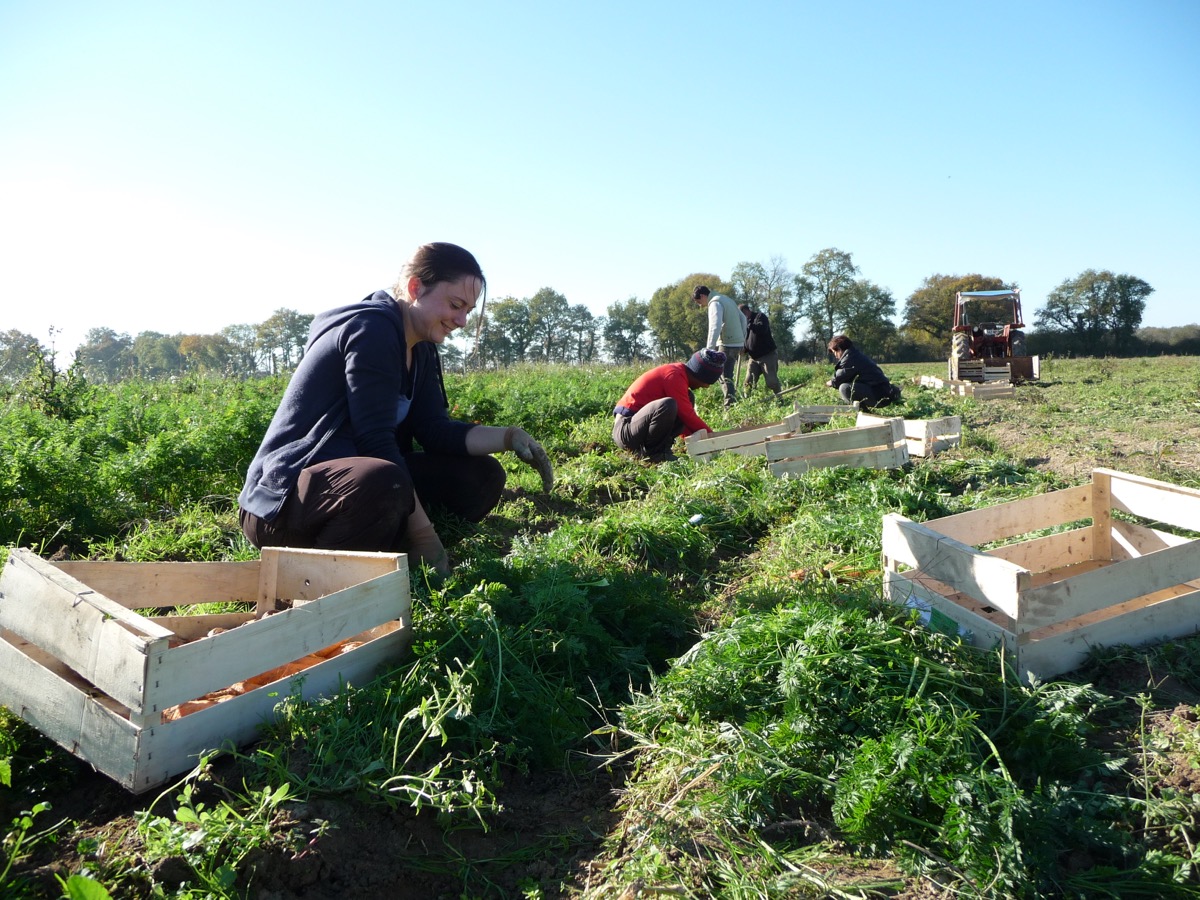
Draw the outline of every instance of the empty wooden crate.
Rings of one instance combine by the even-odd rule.
[[[411,638],[407,561],[405,555],[282,549],[263,549],[260,561],[231,563],[124,563],[99,561],[51,563],[26,550],[13,549],[0,577],[0,702],[51,738],[133,792],[146,791],[193,767],[203,751],[250,742],[281,700],[290,695],[311,698],[336,690],[341,682],[365,683],[385,664],[400,659]],[[189,615],[179,608],[220,602],[240,611]]]
[[[959,634],[977,647],[1003,646],[1022,678],[1048,678],[1079,667],[1094,646],[1141,645],[1192,634],[1200,628],[1200,540],[1187,533],[1200,531],[1200,491],[1106,469],[1095,469],[1090,483],[921,523],[893,514],[884,516],[882,543],[885,598],[916,609],[929,626]]]
[[[791,437],[769,438],[766,442],[766,453],[771,473],[778,475],[798,474],[817,468],[840,466],[867,468],[896,468],[906,464],[909,459],[902,418],[892,418],[860,427],[826,430]]]
[[[927,457],[947,450],[959,445],[961,441],[961,416],[947,416],[934,419],[903,419],[902,421],[907,448],[910,456]],[[883,424],[887,418],[860,412],[856,420],[856,428]]]

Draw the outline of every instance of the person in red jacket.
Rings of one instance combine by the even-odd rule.
[[[687,362],[660,365],[640,375],[627,390],[614,409],[613,440],[622,449],[656,462],[675,459],[671,448],[679,435],[687,436],[699,431],[709,432],[713,431],[695,411],[692,390],[712,385],[723,376],[726,361],[724,352],[708,348],[696,352]]]

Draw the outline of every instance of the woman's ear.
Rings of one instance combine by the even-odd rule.
[[[406,289],[408,299],[413,300],[417,300],[424,285],[419,278],[414,275],[409,278]]]

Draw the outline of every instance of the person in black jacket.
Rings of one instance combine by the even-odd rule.
[[[777,346],[771,332],[769,320],[765,313],[755,311],[747,304],[742,304],[739,308],[747,322],[747,335],[745,349],[750,361],[745,382],[745,386],[748,392],[753,390],[760,375],[764,377],[765,382],[778,398],[781,392],[781,384],[778,377],[778,361]]]
[[[827,386],[838,388],[842,401],[848,404],[858,401],[860,410],[868,410],[887,406],[902,399],[900,389],[892,384],[876,363],[854,345],[846,335],[835,335],[828,344],[828,350],[836,359],[834,377],[827,382]]]
[[[254,547],[283,546],[317,549],[402,552],[444,574],[449,572],[449,560],[423,504],[437,505],[470,521],[479,521],[497,504],[506,480],[503,466],[491,455],[509,450],[540,472],[545,491],[553,485],[553,470],[543,447],[520,427],[488,426],[450,419],[437,346],[463,325],[485,288],[483,273],[473,255],[457,245],[441,242],[422,245],[406,265],[392,294],[379,290],[360,301],[315,316],[308,343],[249,469],[239,499],[241,529]]]

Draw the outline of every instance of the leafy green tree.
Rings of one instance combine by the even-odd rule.
[[[37,358],[44,356],[47,352],[36,338],[13,328],[0,333],[0,384],[13,385],[20,381],[32,372]]]
[[[674,283],[657,289],[649,302],[647,317],[655,345],[656,356],[661,359],[684,359],[703,346],[707,336],[707,310],[692,300],[693,287],[702,284],[707,285],[713,293],[723,293],[736,299],[732,286],[713,273],[694,273]]]
[[[603,320],[596,317],[582,303],[569,307],[566,323],[566,328],[569,339],[566,356],[568,362],[583,363],[593,361],[598,353],[599,333],[603,325]]]
[[[112,383],[131,372],[134,367],[135,361],[132,353],[133,341],[128,334],[119,334],[109,328],[91,328],[85,335],[84,341],[76,351],[76,361],[83,375],[92,383]]]
[[[152,378],[164,377],[180,374],[182,370],[182,358],[178,350],[179,338],[151,331],[140,332],[135,338],[130,351],[134,360],[137,373],[143,377]]]
[[[795,290],[801,314],[809,322],[810,328],[807,341],[815,358],[822,358],[826,344],[836,334],[844,330],[846,322],[851,318],[851,309],[859,292],[855,286],[859,268],[853,262],[851,254],[834,248],[826,248],[814,255],[802,268],[802,273],[795,278]]]
[[[772,332],[777,342],[781,359],[790,359],[793,341],[792,333],[800,317],[795,294],[795,275],[787,269],[785,259],[776,255],[765,265],[755,262],[740,262],[735,266],[730,280],[735,297],[758,310],[766,312],[772,325]]]
[[[230,368],[230,362],[237,351],[225,336],[219,335],[185,335],[180,341],[179,350],[184,362],[186,371],[213,374],[226,374]]]
[[[526,354],[533,359],[549,361],[562,361],[566,358],[567,324],[570,317],[569,305],[565,296],[549,287],[543,287],[528,299],[529,319],[533,334],[533,338]]]
[[[260,365],[260,350],[256,325],[238,324],[225,327],[219,334],[228,343],[229,353],[227,364],[227,371],[232,377],[249,378],[268,370],[270,364],[264,359]]]
[[[482,314],[474,314],[468,318],[466,330],[471,333],[474,346],[472,352],[473,364],[480,366],[509,366],[524,359],[527,347],[534,340],[535,334],[527,301],[510,296],[489,303]]]
[[[935,274],[926,277],[920,286],[906,299],[902,327],[909,339],[930,359],[948,358],[953,322],[955,294],[960,291],[1001,290],[1012,286],[997,278],[978,274],[958,275]]]
[[[607,308],[603,333],[604,347],[607,354],[612,361],[625,364],[648,360],[650,356],[647,330],[648,326],[647,318],[649,304],[632,297],[625,301],[613,303]]]
[[[1128,353],[1133,349],[1134,338],[1144,313],[1147,298],[1154,290],[1146,281],[1131,275],[1117,275],[1112,272],[1087,269],[1074,278],[1065,280],[1048,295],[1046,305],[1035,313],[1035,325],[1040,330],[1063,332],[1073,338],[1079,351],[1089,353],[1101,352]]]
[[[890,290],[861,278],[853,284],[841,331],[853,336],[855,343],[872,349],[872,353],[886,359],[896,339],[897,329],[892,319],[897,307]]]
[[[270,370],[274,372],[293,368],[301,359],[307,342],[309,330],[314,316],[286,308],[280,308],[261,324],[257,326],[256,330],[260,352],[269,360]]]

